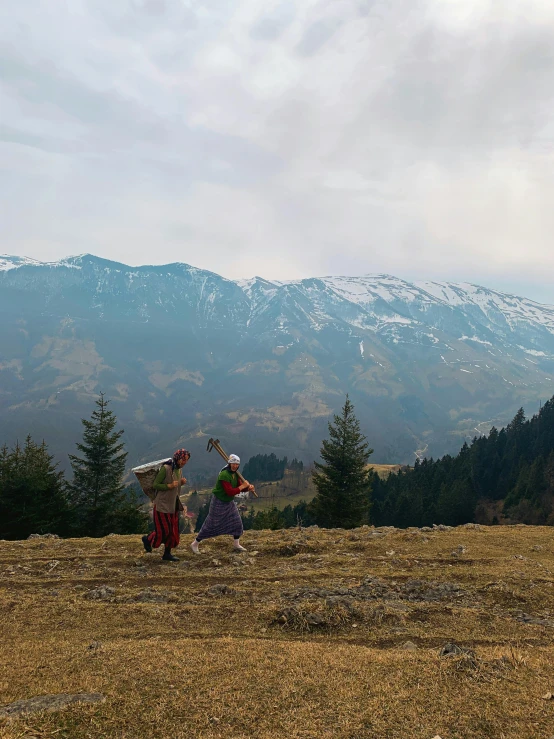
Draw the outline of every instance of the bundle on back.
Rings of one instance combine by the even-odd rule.
[[[168,460],[166,459],[156,461],[133,468],[132,471],[135,475],[144,493],[153,501],[156,496],[157,492],[153,487],[153,484],[158,472],[163,464]]]

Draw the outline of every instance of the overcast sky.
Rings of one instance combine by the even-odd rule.
[[[1,79],[0,140],[1,252],[49,260],[86,251],[133,265],[182,261],[235,278],[257,275],[279,279],[335,274],[386,272],[409,279],[469,280],[554,303],[554,0],[57,0],[20,0],[0,4]]]

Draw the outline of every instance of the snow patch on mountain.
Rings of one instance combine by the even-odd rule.
[[[440,300],[448,303],[452,306],[466,306],[471,304],[479,308],[486,317],[494,322],[498,320],[500,314],[504,317],[512,330],[522,321],[531,321],[540,323],[552,333],[554,333],[554,306],[544,305],[528,299],[500,292],[469,283],[441,283],[425,281],[415,283]]]
[[[5,255],[0,255],[0,272],[5,272],[25,266],[39,266],[45,263],[26,257],[20,257]]]
[[[492,346],[492,342],[481,339],[475,335],[471,337],[466,335],[462,335],[459,340],[462,341],[470,341],[475,342],[480,344]]]

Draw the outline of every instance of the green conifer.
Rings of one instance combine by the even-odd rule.
[[[319,526],[328,527],[355,528],[367,522],[369,503],[369,495],[371,472],[367,467],[369,458],[373,451],[360,431],[359,422],[354,413],[354,408],[347,394],[340,416],[335,414],[333,423],[328,423],[329,439],[322,442],[321,454],[324,464],[316,463],[312,477],[317,493],[312,503],[312,509]]]
[[[117,419],[113,412],[107,409],[109,403],[101,392],[90,420],[81,419],[84,427],[83,442],[76,445],[81,456],[69,455],[74,477],[70,487],[76,514],[76,533],[83,536],[99,537],[111,533],[142,533],[146,527],[146,516],[140,509],[136,493],[131,489],[126,487],[123,481],[127,454],[124,450],[124,444],[121,440],[123,430],[116,430]]]
[[[0,451],[0,539],[23,539],[34,533],[53,533],[63,536],[70,532],[71,515],[66,484],[63,473],[57,470],[57,466],[49,453],[45,441],[38,445],[28,436],[23,447],[18,444],[10,452],[5,445]]]

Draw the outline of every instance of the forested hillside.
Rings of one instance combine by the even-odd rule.
[[[17,257],[0,257],[0,442],[12,447],[29,433],[36,439],[46,439],[52,454],[68,472],[67,451],[74,443],[83,415],[100,392],[106,393],[125,433],[130,467],[165,457],[172,448],[184,447],[193,453],[189,480],[197,485],[213,476],[214,461],[204,453],[209,436],[218,436],[243,458],[272,453],[311,464],[316,457],[329,420],[348,392],[378,462],[412,464],[416,457],[456,454],[465,438],[505,426],[519,407],[534,408],[551,394],[554,369],[554,307],[470,284],[412,283],[387,275],[317,278],[281,283],[258,279],[235,282],[186,264],[134,267],[88,255],[48,264]]]
[[[522,407],[507,426],[499,431],[493,427],[488,435],[474,438],[471,444],[465,443],[457,456],[447,455],[437,460],[430,459],[418,460],[413,468],[383,479],[374,474],[372,481],[372,503],[371,520],[377,525],[422,526],[440,523],[455,525],[476,520],[485,523],[512,522],[517,523],[554,525],[554,397],[541,408],[539,413],[527,420]]]

